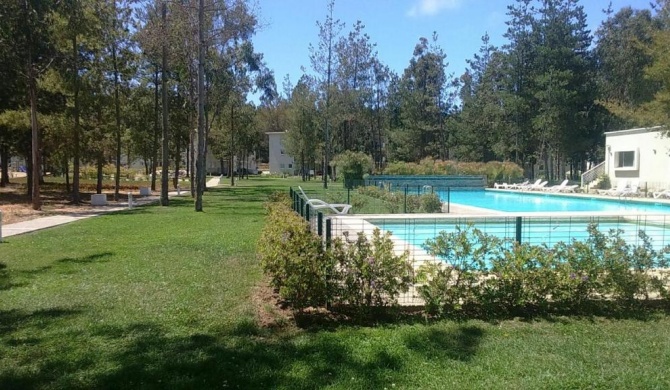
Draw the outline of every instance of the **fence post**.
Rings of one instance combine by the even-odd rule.
[[[408,190],[408,186],[406,183],[405,187],[404,196],[404,213],[407,213],[407,202]]]
[[[299,213],[301,217],[304,217],[305,211],[304,212],[305,206],[305,200],[301,197],[299,197],[299,206],[300,208]]]
[[[305,218],[307,222],[310,222],[310,212],[311,206],[308,204],[306,204],[305,211]]]
[[[516,227],[515,231],[516,235],[516,242],[519,244],[521,244],[522,234],[522,217],[516,217]]]
[[[447,213],[450,213],[450,187],[447,187]]]
[[[350,188],[347,188],[347,204],[350,204]]]
[[[289,194],[291,198],[292,200],[293,198],[294,191],[292,187],[289,187]]]
[[[331,244],[332,226],[332,222],[330,218],[326,218],[326,248],[330,248]]]
[[[322,237],[323,235],[323,214],[322,212],[318,212],[317,215],[317,232],[318,236]]]

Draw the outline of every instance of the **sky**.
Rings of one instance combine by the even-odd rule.
[[[507,42],[503,35],[506,31],[507,5],[517,3],[513,0],[335,0],[334,18],[346,23],[341,34],[345,37],[358,19],[363,23],[372,43],[376,43],[378,59],[400,75],[409,63],[415,46],[421,37],[430,38],[435,30],[438,35],[438,44],[447,55],[447,71],[456,77],[463,74],[467,66],[466,60],[472,58],[481,46],[481,38],[485,33],[489,34],[491,44],[499,47]],[[261,27],[253,39],[256,52],[263,53],[267,66],[273,70],[278,89],[282,92],[282,81],[288,73],[293,85],[303,73],[302,66],[308,74],[313,73],[309,58],[309,45],[318,45],[317,21],[324,21],[327,14],[327,0],[257,0],[259,18]],[[590,30],[594,33],[604,18],[603,9],[607,8],[610,0],[581,0],[580,4],[584,7]],[[613,11],[617,11],[627,5],[635,9],[648,9],[650,0],[611,0]]]

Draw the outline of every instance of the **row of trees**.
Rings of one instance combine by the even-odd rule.
[[[139,157],[152,177],[152,189],[156,189],[157,168],[162,170],[161,201],[167,206],[168,171],[175,171],[175,187],[180,168],[185,168],[193,178],[197,160],[199,176],[191,180],[193,192],[204,189],[204,156],[208,145],[218,158],[232,161],[235,154],[241,157],[254,151],[262,136],[254,131],[254,107],[248,101],[249,94],[260,89],[263,101],[272,100],[275,91],[273,75],[264,64],[261,54],[255,52],[251,40],[258,25],[256,11],[243,0],[171,1],[101,0],[27,0],[23,2],[3,1],[0,6],[3,22],[0,28],[0,149],[3,186],[8,182],[8,161],[10,155],[25,157],[29,165],[28,178],[34,208],[40,209],[39,183],[44,170],[63,173],[74,202],[80,202],[79,179],[82,164],[94,164],[98,170],[98,193],[102,190],[102,169],[105,164],[115,164],[115,199],[119,196],[120,167]]]
[[[594,33],[588,30],[586,15],[578,0],[518,0],[508,7],[506,45],[494,47],[485,33],[480,48],[469,61],[465,73],[457,77],[447,71],[447,55],[438,44],[438,34],[419,40],[405,70],[397,75],[382,63],[362,23],[357,21],[348,33],[343,33],[344,25],[333,19],[334,2],[330,1],[326,20],[320,24],[319,43],[312,48],[313,73],[305,73],[295,86],[285,83],[283,94],[274,108],[276,130],[288,130],[289,151],[305,169],[318,164],[326,153],[337,154],[347,150],[361,151],[373,157],[377,168],[382,168],[386,161],[418,161],[426,157],[467,161],[513,161],[525,167],[529,176],[540,174],[551,180],[587,169],[588,164],[603,160],[603,132],[627,127],[668,124],[670,80],[668,73],[670,33],[670,1],[659,0],[648,9],[636,10],[626,6],[616,12],[608,7],[605,20]]]
[[[45,170],[64,173],[73,201],[79,202],[79,174],[82,164],[94,164],[98,170],[98,192],[102,186],[102,167],[110,162],[116,166],[116,197],[119,191],[120,166],[136,158],[143,160],[155,190],[157,168],[162,169],[162,200],[167,205],[168,169],[189,172],[197,209],[201,209],[205,152],[209,150],[222,161],[244,160],[248,154],[264,155],[265,131],[287,131],[286,148],[304,172],[328,166],[331,157],[350,150],[371,155],[377,170],[391,161],[418,161],[427,157],[468,161],[513,161],[525,167],[530,177],[538,165],[547,179],[585,170],[588,163],[602,160],[602,132],[630,126],[668,124],[670,93],[668,45],[670,41],[670,0],[657,0],[650,9],[607,9],[607,18],[594,34],[587,29],[586,16],[578,0],[517,0],[509,6],[505,46],[493,47],[487,34],[464,74],[456,76],[447,71],[447,55],[440,46],[437,34],[419,40],[403,72],[396,73],[383,63],[360,20],[349,29],[335,18],[335,1],[330,1],[316,41],[310,48],[311,71],[305,70],[294,86],[286,76],[280,93],[262,55],[255,51],[251,40],[258,26],[258,11],[243,0],[153,1],[121,0],[30,0],[0,3],[0,163],[3,173],[0,185],[7,184],[8,155],[27,158],[34,208],[39,208],[39,179]]]

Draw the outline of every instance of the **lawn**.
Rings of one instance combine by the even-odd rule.
[[[256,179],[238,181],[239,186],[211,189],[204,198],[205,213],[194,213],[191,200],[174,199],[169,208],[145,207],[89,219],[45,231],[10,238],[0,245],[0,323],[0,389],[182,388],[387,389],[502,388],[670,388],[670,316],[659,315],[644,320],[629,318],[558,318],[490,323],[476,320],[428,322],[417,320],[373,326],[333,325],[303,329],[282,320],[271,327],[258,326],[259,313],[271,314],[271,303],[258,303],[258,287],[263,279],[254,248],[264,221],[263,202],[269,192],[301,183],[291,179]],[[319,182],[311,182],[305,188],[317,190]]]

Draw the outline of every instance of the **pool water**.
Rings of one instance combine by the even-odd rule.
[[[521,232],[521,242],[533,245],[547,244],[550,248],[559,242],[569,243],[571,240],[584,241],[589,237],[588,229],[589,221],[553,220],[536,220],[522,223]],[[390,231],[394,236],[418,247],[423,247],[427,240],[436,238],[440,232],[453,233],[457,231],[457,226],[464,230],[467,225],[462,223],[435,222],[427,223],[415,221],[411,224],[403,223],[385,223],[376,223],[377,227],[386,231]],[[639,231],[644,231],[647,236],[651,238],[653,248],[660,251],[665,245],[670,244],[670,230],[661,224],[640,224],[633,222],[619,222],[598,222],[598,230],[606,235],[611,230],[622,230],[620,237],[630,245],[642,245],[643,241],[639,236]],[[516,223],[494,222],[483,222],[481,223],[474,223],[474,227],[485,233],[503,239],[516,240]]]
[[[670,204],[637,201],[633,199],[604,199],[592,197],[585,197],[563,196],[555,194],[526,192],[509,192],[480,190],[482,191],[451,191],[447,196],[447,191],[435,191],[442,201],[446,203],[448,196],[450,203],[506,212],[538,212],[585,211],[618,213],[619,212],[662,213],[670,213]]]

